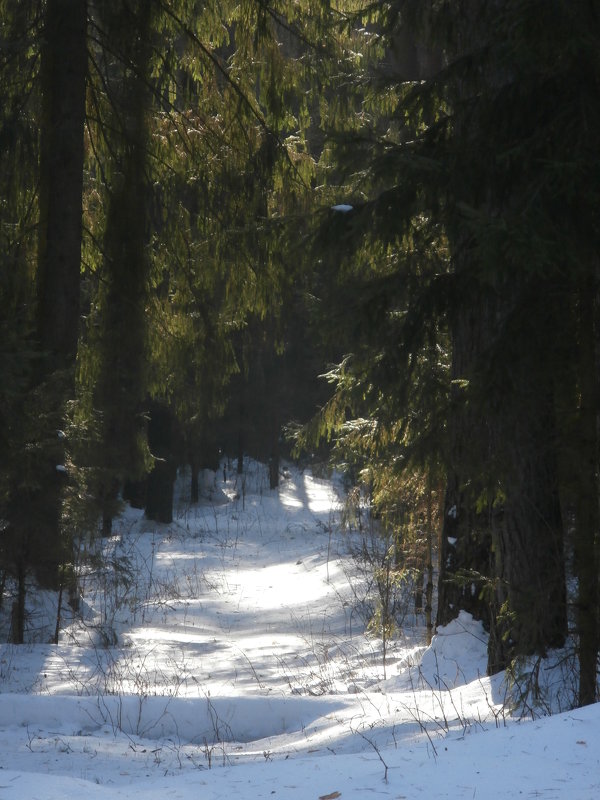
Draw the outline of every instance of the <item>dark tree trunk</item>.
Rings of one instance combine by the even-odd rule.
[[[245,423],[244,408],[242,404],[240,404],[239,422],[237,442],[237,461],[236,470],[238,475],[243,474],[244,464],[245,437],[243,427]]]
[[[52,642],[53,644],[58,645],[59,641],[60,632],[62,616],[62,608],[64,589],[64,583],[61,581],[59,586],[57,602],[57,611],[54,636]]]
[[[41,584],[55,589],[59,583],[59,566],[65,555],[60,533],[61,507],[65,474],[57,472],[57,465],[64,465],[64,446],[55,433],[63,424],[66,402],[74,393],[74,367],[78,343],[82,221],[85,101],[87,70],[87,3],[83,0],[47,0],[44,15],[44,38],[41,50],[40,73],[42,92],[40,135],[38,258],[36,281],[37,301],[37,333],[40,351],[39,369],[32,382],[31,399],[37,404],[36,413],[46,429],[36,435],[48,445],[32,466],[36,474],[27,480],[37,488],[28,490],[22,488],[23,481],[18,480],[12,504],[18,509],[20,535],[26,542],[31,564]]]
[[[599,610],[600,594],[599,590],[600,570],[599,556],[600,538],[600,526],[598,502],[598,391],[595,340],[595,305],[596,289],[594,277],[585,280],[579,294],[579,353],[578,368],[580,405],[579,410],[579,470],[576,503],[576,515],[574,544],[575,570],[578,581],[577,612],[577,630],[579,641],[579,657],[580,679],[578,702],[581,706],[593,703],[597,700],[598,656],[600,643]]]
[[[494,623],[486,588],[492,579],[491,535],[488,516],[475,510],[477,503],[476,488],[483,490],[482,485],[476,486],[468,480],[471,473],[465,470],[462,474],[465,485],[461,487],[458,472],[449,476],[446,489],[440,548],[438,603],[436,626],[448,624],[462,609],[482,621],[488,630]]]
[[[270,456],[269,461],[269,479],[270,489],[276,489],[279,485],[279,456],[278,452]]]
[[[142,412],[148,381],[148,340],[147,331],[148,279],[150,270],[148,221],[152,188],[148,158],[148,114],[151,82],[149,76],[152,47],[151,20],[154,2],[99,3],[96,10],[99,34],[114,52],[119,61],[106,77],[110,100],[104,133],[111,156],[110,179],[103,244],[103,261],[97,301],[98,311],[97,339],[94,343],[99,364],[94,391],[94,407],[100,412],[102,421],[101,442],[102,464],[107,484],[114,478],[124,486],[124,495],[134,507],[146,507],[146,485],[143,478],[148,469],[148,455],[145,445],[145,423]]]
[[[424,572],[419,570],[417,573],[415,580],[414,601],[414,606],[415,614],[418,615],[422,613],[423,609],[424,583],[423,585],[424,577]]]
[[[38,329],[41,347],[55,360],[56,366],[70,366],[74,360],[78,342],[81,248],[85,102],[87,67],[87,3],[83,0],[47,0],[41,66],[42,104],[40,168],[39,219]]]
[[[271,442],[269,460],[269,479],[270,489],[273,490],[279,486],[280,458],[280,428],[278,422],[278,409],[272,409],[272,425],[270,429],[270,434]]]
[[[191,454],[189,458],[189,463],[191,471],[190,498],[190,502],[194,504],[199,502],[199,491],[198,468],[197,459]]]
[[[460,310],[454,322],[452,334],[453,355],[452,360],[452,403],[450,415],[450,444],[449,461],[451,466],[446,483],[440,550],[438,604],[436,625],[446,625],[462,610],[469,612],[489,628],[494,622],[485,588],[492,576],[490,518],[487,509],[477,511],[486,489],[487,457],[489,453],[489,430],[487,422],[474,405],[467,388],[461,382],[470,378],[489,337],[489,322],[492,312],[484,298],[478,295],[471,300],[471,310]]]
[[[24,563],[19,563],[16,570],[17,588],[17,598],[13,605],[12,611],[11,628],[11,642],[15,644],[23,644],[24,640],[25,624],[26,579],[26,569]]]
[[[119,484],[117,480],[113,479],[108,486],[103,484],[98,491],[102,515],[102,537],[109,538],[112,534],[113,519],[118,510]]]
[[[537,421],[530,418],[523,408],[521,420],[512,420],[510,437],[514,439],[513,463],[502,514],[493,532],[496,567],[496,609],[498,616],[495,634],[490,640],[488,669],[492,673],[506,667],[515,656],[546,653],[547,648],[564,646],[567,628],[562,519],[558,491],[557,472],[552,452],[547,452],[555,443],[552,424],[544,425],[545,415],[540,411]]]
[[[506,667],[514,657],[533,654],[544,655],[547,649],[562,647],[567,631],[566,589],[563,528],[559,491],[553,354],[558,346],[555,340],[561,313],[551,300],[556,291],[539,281],[533,286],[513,286],[509,297],[504,299],[507,307],[502,355],[507,365],[499,382],[492,416],[492,450],[499,485],[498,514],[494,517],[493,534],[494,543],[497,627],[496,636],[490,639],[489,670],[494,671]]]
[[[149,406],[150,410],[150,418],[148,426],[148,443],[152,454],[155,458],[155,463],[146,480],[147,491],[145,512],[146,518],[165,523],[172,522],[174,483],[176,472],[176,464],[174,456],[175,420],[169,408],[157,402],[151,402]]]
[[[125,482],[123,490],[123,499],[128,502],[129,502],[132,508],[141,509],[145,509],[147,491],[146,480],[145,478],[144,480],[136,481],[129,480]]]
[[[441,544],[438,624],[445,624],[462,609],[481,619],[490,631],[488,666],[490,674],[506,667],[515,656],[546,652],[547,648],[562,646],[566,633],[566,590],[564,570],[563,532],[558,490],[552,366],[542,355],[552,350],[553,310],[541,286],[536,291],[513,283],[502,292],[480,294],[475,288],[466,309],[458,312],[453,331],[454,405],[452,411],[451,462],[456,469],[448,479]]]
[[[104,513],[102,517],[102,537],[109,538],[112,534],[113,518],[110,514]]]
[[[171,461],[155,461],[154,466],[147,478],[147,493],[145,515],[148,519],[167,524],[173,522],[173,505],[175,470]]]

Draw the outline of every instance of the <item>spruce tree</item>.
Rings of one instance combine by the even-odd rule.
[[[35,201],[38,235],[35,278],[36,316],[31,320],[36,339],[37,357],[32,361],[28,388],[19,413],[20,422],[12,428],[20,432],[13,444],[20,440],[26,456],[15,460],[11,468],[7,518],[14,541],[19,594],[15,636],[20,640],[23,634],[24,579],[30,568],[44,585],[57,586],[60,580],[59,567],[68,552],[68,542],[64,541],[61,516],[64,485],[65,451],[59,432],[65,425],[66,402],[72,397],[74,368],[79,328],[79,299],[82,227],[83,146],[87,65],[86,38],[86,2],[70,4],[55,0],[44,5],[40,29],[32,28],[40,37],[31,44],[39,57],[39,72],[35,70],[36,59],[32,57],[27,73],[28,87],[25,97],[40,99],[35,111],[40,133],[40,147],[35,163],[39,191]],[[68,50],[73,57],[67,62],[62,56]],[[27,179],[24,170],[18,180]],[[24,17],[34,9],[23,10]]]
[[[598,573],[595,505],[563,480],[566,452],[588,453],[579,463],[587,498],[597,498],[595,453],[590,410],[595,387],[574,364],[588,363],[587,375],[593,375],[592,312],[582,301],[581,286],[596,298],[594,251],[597,232],[593,178],[598,164],[589,144],[597,131],[595,106],[589,94],[597,69],[597,8],[561,3],[514,2],[499,4],[417,4],[403,1],[381,9],[380,27],[389,52],[406,39],[406,24],[430,52],[443,52],[443,61],[421,81],[407,85],[394,70],[403,59],[390,59],[379,73],[379,91],[363,103],[362,129],[353,138],[342,132],[335,141],[334,162],[340,176],[343,163],[361,164],[355,180],[337,184],[351,208],[326,222],[323,246],[333,241],[355,319],[365,323],[357,344],[347,338],[350,354],[334,374],[338,389],[323,418],[323,429],[362,430],[348,424],[348,416],[363,408],[363,432],[381,429],[382,409],[392,408],[391,419],[412,419],[413,452],[441,458],[449,473],[442,538],[439,622],[446,622],[464,606],[484,617],[490,627],[490,671],[507,665],[513,658],[563,644],[566,632],[564,518],[573,512],[577,521],[578,570],[586,570],[579,622],[584,693],[590,699],[597,645],[597,612],[591,611]],[[447,342],[452,355],[436,394],[418,395],[432,370],[415,371],[415,365],[427,357],[427,343],[443,351]],[[423,417],[406,399],[424,395],[431,413]],[[403,392],[404,380],[415,380],[417,387]]]

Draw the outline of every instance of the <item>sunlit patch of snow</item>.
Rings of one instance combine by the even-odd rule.
[[[468,683],[486,675],[487,659],[487,636],[481,622],[473,619],[472,615],[461,610],[458,617],[447,625],[438,627],[430,647],[423,653],[420,670],[421,675],[426,682],[436,688],[451,688]]]
[[[314,514],[331,512],[339,507],[339,500],[332,487],[331,482],[314,478],[309,472],[303,475],[304,490],[308,499],[308,507]]]
[[[295,491],[294,487],[290,486],[280,490],[279,495],[280,500],[285,509],[286,508],[299,509],[303,507],[303,503],[297,495]]]

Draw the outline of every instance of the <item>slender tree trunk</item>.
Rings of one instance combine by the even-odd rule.
[[[583,282],[579,295],[579,361],[578,365],[580,405],[579,410],[579,455],[580,471],[578,483],[574,548],[575,568],[578,581],[577,614],[577,628],[579,640],[579,657],[580,679],[578,703],[582,706],[593,703],[597,698],[597,678],[599,643],[599,565],[598,554],[600,527],[598,500],[598,390],[595,344],[595,283],[593,277]]]
[[[276,489],[279,485],[280,455],[280,446],[279,439],[280,431],[278,421],[278,417],[276,409],[273,414],[273,423],[270,434],[271,442],[269,461],[269,475],[270,489]]]
[[[424,571],[419,569],[416,574],[414,594],[414,607],[415,615],[420,615],[423,611],[424,582]]]
[[[12,611],[11,628],[11,641],[15,644],[23,644],[24,640],[25,624],[26,581],[26,568],[24,563],[19,562],[16,569],[17,589],[17,598],[13,605]]]
[[[107,138],[112,159],[103,246],[102,278],[97,296],[98,324],[96,347],[99,363],[94,392],[94,407],[101,413],[102,427],[101,439],[104,479],[108,484],[114,479],[131,491],[133,506],[145,501],[146,484],[137,486],[149,467],[142,410],[147,393],[148,371],[148,339],[147,322],[149,263],[148,216],[152,187],[149,181],[148,137],[148,111],[150,103],[149,77],[152,42],[151,23],[154,1],[98,4],[97,11],[99,29],[123,62],[107,77],[110,94],[110,117],[103,134]]]
[[[243,474],[244,464],[245,436],[244,432],[246,423],[245,407],[243,401],[240,397],[239,405],[238,424],[237,447],[237,461],[236,470],[238,475]]]
[[[38,268],[38,330],[41,346],[55,361],[56,366],[71,366],[76,355],[79,327],[79,312],[84,144],[85,98],[87,70],[87,3],[83,0],[47,0],[41,65],[42,101],[40,168]]]
[[[426,545],[426,562],[425,609],[425,616],[427,636],[427,645],[431,643],[433,635],[433,591],[434,587],[433,572],[433,496],[431,481],[431,477],[428,477],[427,496]]]
[[[176,474],[176,468],[173,456],[174,422],[173,415],[168,407],[153,401],[150,405],[150,418],[148,428],[148,441],[152,454],[155,458],[155,463],[147,478],[147,493],[145,509],[145,516],[149,519],[164,523],[172,523],[173,515],[174,482]]]
[[[56,617],[55,630],[53,640],[53,644],[58,645],[59,641],[60,630],[61,624],[62,606],[64,590],[64,582],[61,580],[59,587],[57,602],[57,613]]]
[[[113,518],[117,510],[119,491],[119,482],[114,478],[109,485],[101,485],[99,492],[99,496],[102,513],[102,536],[106,538],[112,536]]]
[[[113,517],[109,514],[105,512],[102,516],[102,537],[108,538],[112,535]]]
[[[194,455],[190,455],[189,462],[191,471],[190,494],[190,502],[194,504],[199,502],[199,491],[198,468],[197,460]]]
[[[57,441],[56,430],[62,428],[66,402],[74,393],[74,367],[78,341],[82,224],[85,100],[87,72],[87,3],[83,0],[48,0],[45,7],[43,44],[41,52],[40,73],[42,92],[42,108],[40,124],[40,161],[37,290],[37,330],[40,352],[40,367],[31,390],[40,396],[42,404],[37,410],[47,429],[41,434],[50,447],[36,461],[35,489],[31,491],[18,490],[14,504],[21,506],[21,535],[29,541],[28,550],[38,579],[44,586],[57,587],[59,563],[64,556],[60,532],[61,507],[64,479],[56,468],[65,462],[62,442]]]

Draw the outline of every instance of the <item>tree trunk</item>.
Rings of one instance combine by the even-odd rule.
[[[11,642],[15,644],[24,644],[25,616],[26,586],[26,569],[24,563],[19,563],[16,570],[17,586],[17,598],[13,605],[12,611],[11,628]]]
[[[433,591],[434,587],[433,574],[433,543],[434,539],[433,534],[433,493],[431,477],[429,474],[427,488],[427,505],[426,528],[426,541],[425,606],[425,617],[427,636],[427,645],[431,643],[433,635]]]
[[[455,466],[447,485],[440,558],[440,586],[437,624],[445,624],[462,609],[482,620],[490,632],[488,666],[490,674],[506,667],[515,656],[538,653],[563,645],[566,632],[566,591],[564,571],[563,536],[555,452],[554,392],[551,364],[542,355],[552,349],[553,311],[541,286],[535,290],[514,283],[493,294],[471,289],[473,293],[463,311],[459,309],[453,331],[453,391],[451,463]]]
[[[157,402],[150,402],[150,418],[148,426],[148,441],[152,454],[155,458],[155,463],[147,478],[147,491],[145,512],[146,518],[165,523],[172,522],[173,499],[176,468],[173,454],[174,424],[174,419],[170,409],[166,406]]]
[[[496,611],[498,616],[495,636],[490,639],[488,671],[492,673],[504,668],[518,655],[545,654],[548,647],[563,647],[567,629],[562,520],[558,492],[557,473],[552,452],[545,452],[554,447],[553,424],[544,425],[544,415],[539,413],[537,424],[524,410],[520,421],[512,420],[510,437],[515,441],[510,483],[506,488],[506,499],[499,522],[494,527],[493,535],[496,564]]]
[[[240,400],[239,407],[238,425],[237,446],[237,461],[236,470],[238,475],[243,474],[244,466],[244,460],[245,440],[244,427],[246,423],[244,403]]]
[[[579,641],[579,658],[580,680],[578,701],[580,706],[595,703],[597,696],[597,668],[600,639],[598,617],[600,566],[598,554],[600,530],[598,503],[598,393],[595,342],[595,280],[591,277],[584,281],[579,294],[579,357],[578,361],[580,405],[579,410],[579,468],[574,545],[575,569],[578,581],[577,614],[577,629]]]
[[[494,622],[486,589],[492,579],[491,535],[488,516],[475,510],[477,502],[476,486],[469,482],[469,473],[464,472],[465,487],[461,486],[457,472],[449,476],[446,489],[441,539],[438,596],[438,606],[436,626],[447,624],[458,615],[460,610],[464,610],[483,622],[488,630]]]
[[[20,533],[28,542],[28,551],[38,579],[43,585],[53,588],[58,586],[59,565],[64,555],[60,532],[61,508],[65,477],[56,471],[64,462],[64,448],[55,431],[62,428],[66,401],[74,395],[73,375],[79,331],[80,268],[81,264],[85,99],[87,72],[87,3],[83,0],[47,0],[44,16],[44,39],[41,51],[40,76],[42,91],[42,106],[40,124],[40,160],[37,289],[37,332],[41,357],[31,390],[40,405],[36,410],[45,429],[39,437],[48,447],[35,462],[34,490],[17,489],[13,505],[22,506],[20,515],[23,522]]]
[[[436,626],[448,624],[463,609],[489,627],[494,623],[485,589],[492,576],[490,518],[486,510],[478,511],[486,488],[487,457],[489,453],[489,430],[487,422],[468,394],[473,389],[461,382],[470,380],[489,337],[489,323],[492,313],[484,298],[478,294],[471,302],[471,309],[458,310],[452,332],[452,404],[450,416],[450,429],[451,433],[449,459],[451,467],[447,479],[444,502],[440,552],[438,603]]]
[[[130,503],[131,507],[137,509],[145,509],[147,490],[147,483],[146,478],[142,480],[136,481],[129,480],[125,481],[123,489],[123,499]]]
[[[102,536],[105,538],[111,537],[112,533],[113,519],[118,510],[119,484],[117,480],[113,479],[108,486],[106,484],[102,484],[98,492],[102,516]]]
[[[112,536],[113,516],[105,512],[102,516],[102,532],[101,534],[103,538],[108,538]]]
[[[85,105],[87,66],[87,3],[83,0],[47,0],[44,31],[45,35],[41,61],[42,109],[40,152],[38,314],[38,330],[41,346],[55,361],[54,366],[70,366],[74,360],[78,341],[81,250]]]
[[[515,657],[533,654],[544,655],[547,649],[562,647],[567,631],[566,585],[562,517],[559,498],[554,372],[555,338],[562,310],[554,307],[552,287],[538,281],[534,286],[513,286],[504,300],[508,321],[503,332],[502,357],[506,361],[505,376],[501,376],[491,419],[492,434],[491,449],[496,466],[499,492],[493,530],[496,588],[497,636],[490,638],[489,661],[490,673],[506,667]]]
[[[102,135],[106,137],[110,158],[110,185],[107,192],[106,219],[102,247],[103,261],[96,303],[98,319],[94,344],[99,364],[94,387],[94,408],[100,412],[101,426],[100,459],[108,484],[113,478],[125,485],[134,506],[144,505],[146,485],[138,485],[150,467],[146,446],[142,405],[147,394],[148,372],[148,281],[150,268],[148,218],[152,188],[148,155],[148,111],[150,104],[150,60],[152,53],[151,15],[154,3],[149,0],[130,4],[101,3],[95,8],[99,33],[115,52],[118,62],[107,77],[110,102]]]
[[[62,615],[62,606],[64,590],[64,582],[61,580],[59,587],[57,602],[57,611],[54,636],[52,641],[54,645],[58,645],[59,641],[60,632]]]
[[[270,489],[273,490],[279,486],[280,454],[279,434],[280,434],[279,426],[276,421],[277,417],[276,413],[273,414],[274,423],[270,433],[271,443],[269,462],[269,479]]]
[[[147,494],[145,510],[145,515],[148,519],[167,524],[173,522],[173,503],[175,470],[170,461],[157,460],[147,479]]]
[[[198,468],[196,457],[190,454],[189,463],[191,471],[190,494],[190,501],[193,505],[199,502],[199,491]]]

